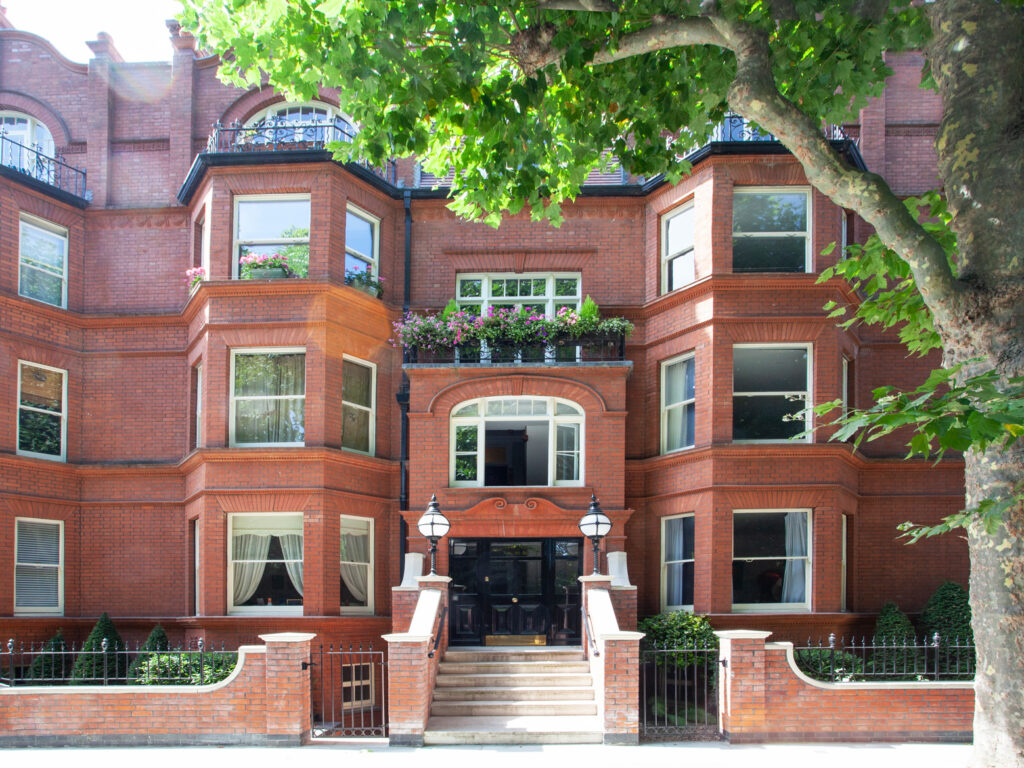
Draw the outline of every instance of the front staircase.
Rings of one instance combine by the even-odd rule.
[[[589,663],[579,647],[468,647],[448,649],[439,665],[430,713],[424,734],[424,745],[476,744],[571,744],[602,743],[603,725],[599,718]]]

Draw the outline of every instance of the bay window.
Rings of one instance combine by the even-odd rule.
[[[21,455],[63,461],[66,456],[67,410],[67,372],[57,368],[19,361],[17,423],[17,453]]]
[[[692,610],[694,590],[694,515],[685,515],[662,518],[661,582],[662,610]]]
[[[304,585],[303,544],[303,517],[301,513],[281,514],[230,514],[228,535],[229,549],[228,581],[229,613],[286,613],[302,615]]]
[[[452,411],[451,424],[450,482],[452,486],[523,486],[582,485],[584,411],[576,404],[556,398],[534,397],[503,398],[495,397],[471,401],[457,405]]]
[[[375,410],[375,384],[376,368],[373,364],[346,357],[343,361],[342,406],[342,447],[348,449],[370,454],[374,454]]]
[[[809,225],[810,192],[805,188],[755,188],[735,188],[733,199],[733,272],[810,272],[810,250]]]
[[[39,218],[23,214],[20,218],[19,243],[19,295],[64,309],[67,305],[68,233],[66,229]]]
[[[733,353],[733,440],[738,441],[787,441],[810,428],[811,345],[734,345]],[[804,411],[802,419],[796,415]],[[810,441],[809,434],[804,440]]]
[[[372,519],[353,517],[342,515],[340,526],[340,597],[342,613],[372,613],[374,601],[373,564],[373,551],[374,543]]]
[[[232,355],[230,418],[230,445],[275,446],[304,445],[305,369],[305,350],[301,348],[259,349],[233,350]]]
[[[810,525],[811,515],[809,510],[735,510],[733,517],[733,611],[805,610],[809,607],[810,585]]]
[[[661,237],[662,247],[662,293],[667,293],[694,282],[695,277],[694,230],[694,206],[690,203],[663,216]]]
[[[244,257],[263,256],[267,257],[274,256],[287,257],[288,268],[298,277],[308,277],[310,222],[310,196],[306,194],[284,194],[280,195],[240,196],[235,198],[235,217],[233,277],[241,277],[240,260]]]
[[[661,452],[666,453],[694,446],[695,438],[695,362],[692,353],[662,363],[661,390],[661,433],[662,437]]]
[[[28,518],[15,518],[15,549],[14,604],[15,614],[41,613],[58,614],[63,612],[63,522]]]

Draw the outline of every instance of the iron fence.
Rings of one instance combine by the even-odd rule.
[[[715,740],[719,738],[718,707],[719,653],[717,645],[695,643],[688,645],[674,646],[644,645],[640,652],[640,719],[641,737],[646,740]]]
[[[283,118],[271,118],[250,126],[243,125],[237,121],[229,125],[215,123],[207,144],[207,153],[273,152],[296,151],[329,151],[334,143],[352,143],[358,131],[346,121],[339,118],[332,121],[293,122]],[[396,183],[396,165],[393,160],[386,163],[384,167],[373,166],[367,163],[358,164],[392,184]]]
[[[834,682],[880,681],[969,681],[974,679],[976,662],[975,649],[971,641],[959,638],[943,638],[937,632],[930,637],[908,638],[884,637],[838,638],[831,633],[826,641],[819,640],[815,645],[809,638],[807,644],[793,648],[797,666],[808,676],[820,680]]]
[[[221,681],[229,675],[237,664],[237,651],[227,651],[223,644],[216,650],[208,649],[202,639],[187,647],[147,649],[136,643],[134,648],[118,643],[111,644],[105,637],[98,646],[50,641],[43,643],[16,643],[12,638],[0,650],[0,686],[105,685],[203,685]]]
[[[46,184],[83,199],[86,197],[86,173],[67,164],[60,155],[50,156],[33,147],[24,145],[10,138],[0,130],[0,165],[7,167],[26,175],[35,180]]]
[[[387,735],[387,669],[383,651],[375,651],[371,643],[365,650],[361,644],[345,646],[329,644],[312,650],[311,688],[314,738],[335,737],[383,737]]]

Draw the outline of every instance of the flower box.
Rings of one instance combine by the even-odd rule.
[[[254,266],[249,269],[248,279],[277,279],[290,277],[289,271],[282,267],[258,267]]]

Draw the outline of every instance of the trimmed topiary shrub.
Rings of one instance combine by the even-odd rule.
[[[147,655],[137,670],[137,675],[129,682],[140,685],[209,685],[226,679],[235,668],[237,661],[237,653],[227,652],[213,652],[204,654],[200,666],[200,657],[196,651]]]
[[[971,625],[971,611],[967,589],[959,584],[951,581],[946,581],[935,592],[928,601],[921,616],[921,625],[930,639],[937,631],[943,640],[952,641],[958,639],[962,642],[973,644],[973,631]]]
[[[25,673],[24,678],[41,684],[54,685],[63,685],[71,670],[71,666],[68,658],[65,654],[67,647],[62,635],[62,631],[58,629],[57,633],[46,642]]]
[[[165,630],[158,624],[154,628],[141,647],[138,655],[131,664],[128,670],[128,678],[130,682],[138,676],[140,669],[149,657],[150,658],[156,652],[169,650],[170,646]]]
[[[938,632],[940,639],[940,647],[933,665],[941,677],[948,679],[961,679],[973,676],[976,662],[973,646],[974,642],[968,593],[961,585],[948,580],[940,586],[927,602],[921,617],[921,622],[929,640]]]
[[[882,607],[876,622],[874,644],[870,666],[873,676],[883,675],[892,680],[915,680],[927,670],[926,658],[923,650],[912,647],[920,644],[910,619],[898,607],[894,602],[887,602]]]
[[[124,643],[106,612],[104,612],[90,633],[75,661],[70,680],[71,684],[82,685],[102,683],[105,677],[108,682],[123,682],[127,671],[127,656]],[[103,653],[102,644],[103,639],[107,639],[107,651]]]

